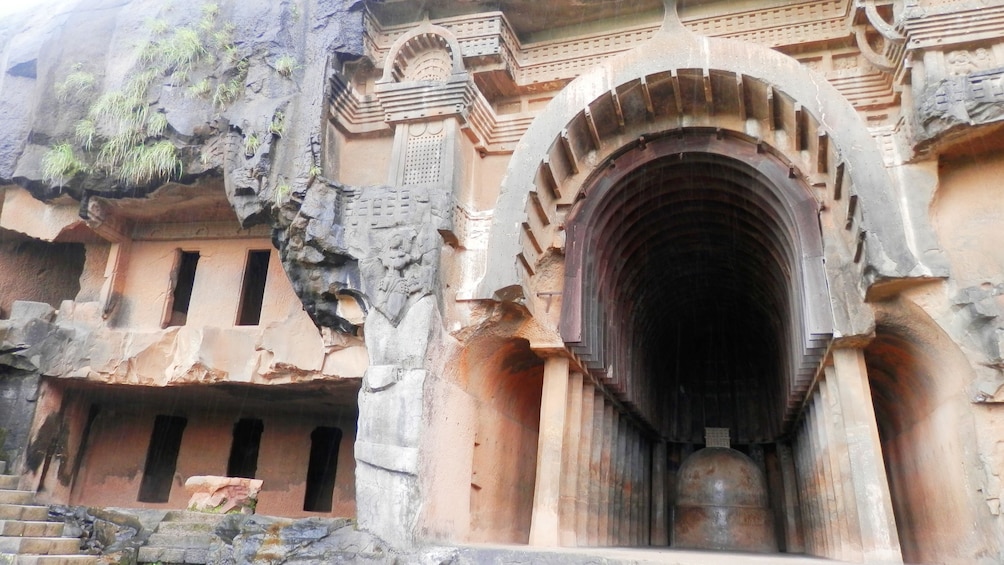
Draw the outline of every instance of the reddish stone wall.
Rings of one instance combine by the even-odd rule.
[[[501,342],[468,349],[471,370],[468,390],[477,405],[477,429],[473,458],[470,542],[528,543],[535,481],[543,363],[530,351],[526,341]]]
[[[355,516],[355,498],[353,445],[355,437],[355,411],[347,408],[345,413],[322,417],[277,413],[257,414],[222,408],[183,409],[171,406],[126,406],[104,405],[92,426],[80,473],[74,487],[71,504],[150,508],[185,508],[189,497],[183,487],[185,479],[194,475],[225,475],[232,439],[233,424],[241,417],[257,417],[264,422],[264,430],[261,439],[256,478],[264,481],[257,508],[258,513],[293,517],[319,514],[302,511],[310,446],[310,433],[318,426],[337,426],[344,432],[340,446],[332,507],[331,516],[350,517]],[[167,503],[144,503],[137,500],[154,419],[158,413],[187,417],[170,498]]]
[[[866,350],[869,377],[882,444],[882,448],[904,561],[918,563],[943,562],[947,556],[957,555],[961,562],[965,560],[958,552],[959,540],[967,540],[966,546],[977,547],[984,543],[978,538],[985,534],[972,526],[980,521],[972,510],[978,507],[968,490],[966,441],[975,433],[971,416],[966,414],[970,402],[962,393],[964,384],[954,379],[966,369],[949,339],[932,325],[924,327],[920,314],[911,319],[912,327],[892,328],[879,325],[876,338]]]
[[[131,248],[121,308],[115,320],[116,325],[121,327],[155,329],[161,327],[177,251],[200,252],[186,325],[224,327],[233,326],[236,322],[247,254],[251,250],[271,250],[265,293],[259,326],[265,326],[274,321],[286,319],[290,312],[302,310],[302,306],[293,291],[271,242],[264,239],[236,239],[230,240],[144,241],[134,243]]]
[[[57,309],[61,301],[74,299],[80,289],[80,277],[84,267],[84,245],[75,243],[53,243],[17,236],[0,242],[0,318],[7,318],[10,314],[12,302],[18,300],[45,302]],[[0,240],[11,232],[1,231]]]

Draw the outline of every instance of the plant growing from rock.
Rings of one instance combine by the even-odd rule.
[[[208,78],[204,78],[199,81],[187,87],[187,93],[190,98],[203,98],[209,95],[212,91],[212,86],[210,81]]]
[[[82,63],[77,63],[72,68],[71,72],[66,76],[64,80],[56,85],[56,91],[57,99],[61,102],[65,102],[71,99],[79,99],[93,91],[96,84],[96,77],[91,73],[84,70]]]
[[[269,127],[269,133],[270,133],[276,136],[281,136],[284,128],[284,114],[282,111],[278,111],[274,114]]]
[[[275,205],[280,206],[287,200],[292,191],[292,186],[284,181],[276,186],[274,195]]]
[[[43,179],[50,183],[61,184],[78,172],[86,172],[88,168],[86,164],[77,158],[71,145],[67,143],[61,143],[50,148],[43,157],[41,162]]]
[[[155,44],[153,56],[163,62],[166,69],[175,72],[187,74],[198,61],[208,53],[198,30],[190,27],[183,27],[178,29],[167,39]]]
[[[254,131],[245,137],[244,144],[244,151],[246,156],[250,157],[254,156],[261,145],[261,140]]]
[[[156,36],[165,34],[170,28],[170,24],[164,19],[150,19],[146,21],[147,27],[152,35]]]
[[[236,75],[227,81],[218,85],[213,97],[213,104],[219,107],[224,107],[235,101],[244,93],[245,81],[249,67],[249,63],[246,57],[237,63],[236,69]]]
[[[293,71],[298,68],[297,61],[291,55],[285,54],[276,59],[275,64],[275,70],[282,76],[288,78],[292,75]]]
[[[182,171],[182,164],[178,156],[178,150],[173,143],[167,140],[162,140],[152,144],[138,145],[130,149],[123,160],[119,175],[122,179],[135,184],[145,184],[159,178],[169,178],[173,176],[180,176]]]
[[[69,143],[57,142],[45,156],[43,174],[47,181],[63,183],[78,172],[91,170],[91,165],[109,176],[134,186],[181,175],[182,165],[178,148],[165,137],[169,128],[166,114],[153,108],[156,98],[150,95],[151,88],[159,79],[179,87],[188,83],[189,74],[202,64],[219,62],[231,67],[215,75],[225,77],[215,86],[212,74],[187,87],[185,93],[193,97],[211,97],[215,107],[225,107],[243,95],[249,64],[248,57],[242,57],[233,40],[234,25],[217,26],[220,9],[217,3],[206,3],[201,10],[201,18],[197,24],[178,27],[172,31],[169,23],[161,19],[151,19],[146,22],[153,39],[143,46],[139,57],[145,68],[132,74],[121,89],[104,93],[90,104],[86,116],[74,126],[73,140],[85,153],[86,161],[78,157]],[[55,89],[59,100],[81,100],[97,87],[97,78],[78,63]],[[280,113],[269,127],[270,132],[278,135],[283,121]],[[248,145],[256,152],[261,140],[254,134]],[[289,74],[295,64],[290,57]]]
[[[97,131],[95,122],[89,118],[85,118],[76,124],[74,130],[74,135],[75,139],[85,151],[90,151],[93,145],[94,140],[97,135]]]
[[[149,115],[146,126],[147,134],[151,137],[162,137],[168,126],[168,120],[166,114],[159,112],[155,112]]]

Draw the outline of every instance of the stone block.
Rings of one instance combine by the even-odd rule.
[[[188,504],[190,510],[220,514],[235,512],[246,514],[252,514],[264,481],[257,479],[251,479],[235,477],[209,476],[192,476],[185,482],[185,490],[192,494]]]
[[[10,319],[15,320],[41,319],[47,322],[52,322],[55,311],[53,307],[46,303],[26,301],[14,301],[11,307]]]

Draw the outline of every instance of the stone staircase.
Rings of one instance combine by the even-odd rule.
[[[187,511],[169,511],[149,538],[144,546],[139,549],[137,563],[188,564],[206,564],[213,530],[222,517],[221,515]]]
[[[63,537],[64,523],[49,521],[47,506],[35,503],[33,492],[17,490],[19,476],[6,474],[6,463],[0,460],[0,565],[93,565],[98,562],[96,556],[80,554],[80,542],[76,537]]]

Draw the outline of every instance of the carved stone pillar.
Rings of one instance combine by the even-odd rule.
[[[566,416],[566,409],[569,380],[568,371],[568,359],[561,357],[549,357],[545,360],[538,439],[537,465],[532,515],[529,539],[530,546],[559,546],[559,505],[562,465],[562,448]]]
[[[840,348],[833,352],[836,387],[843,415],[850,462],[851,482],[855,496],[860,524],[863,561],[870,563],[902,563],[902,559],[889,488],[885,470],[863,351],[856,348]]]
[[[799,500],[799,490],[796,481],[795,465],[791,446],[780,442],[777,447],[779,464],[781,471],[784,494],[785,529],[785,549],[790,553],[801,553],[805,551],[800,525],[801,517],[801,512]]]
[[[602,447],[600,485],[599,493],[600,509],[598,528],[599,544],[606,547],[612,543],[610,535],[610,524],[612,520],[611,505],[612,478],[611,465],[613,454],[612,448],[616,438],[616,425],[617,417],[612,405],[604,401],[603,440]]]
[[[603,449],[605,438],[605,399],[599,392],[594,389],[592,446],[589,465],[589,476],[588,487],[589,493],[588,544],[594,547],[600,545],[601,541],[600,528],[602,476]]]
[[[576,546],[576,486],[578,474],[579,451],[583,448],[580,441],[582,420],[582,373],[572,373],[568,378],[566,402],[566,414],[563,441],[559,512],[560,545],[568,547]]]
[[[656,441],[653,446],[651,481],[651,546],[665,546],[669,545],[667,503],[667,479],[666,475],[668,458],[666,445],[665,441]]]
[[[858,516],[858,510],[851,487],[850,461],[841,407],[835,388],[835,371],[831,365],[825,368],[825,377],[819,385],[824,410],[831,439],[829,449],[835,476],[834,485],[837,498],[838,510],[841,515],[841,530],[844,534],[844,559],[858,562],[861,558],[860,524]]]
[[[623,520],[623,483],[625,435],[626,422],[620,413],[615,411],[614,437],[611,460],[611,490],[610,533],[611,545],[618,545],[622,544],[621,531]]]
[[[596,399],[594,387],[591,383],[584,379],[581,397],[581,417],[579,442],[581,447],[575,471],[576,477],[576,494],[575,505],[576,545],[581,546],[593,545],[589,537],[589,524],[591,512],[590,501],[590,488],[591,480],[590,475],[594,450],[594,427],[598,427],[598,423],[595,417],[595,409],[594,405]]]

